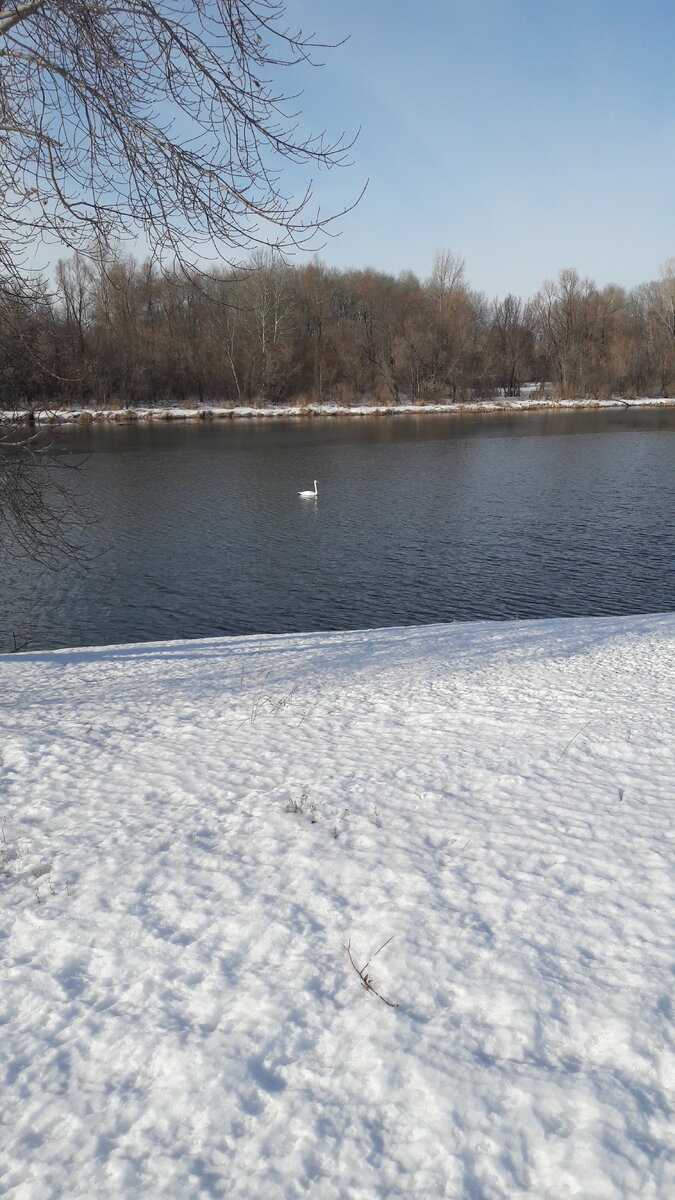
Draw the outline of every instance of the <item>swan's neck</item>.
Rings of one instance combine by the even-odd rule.
[[[315,494],[318,494],[317,483],[316,479],[315,481],[314,479],[314,490]]]

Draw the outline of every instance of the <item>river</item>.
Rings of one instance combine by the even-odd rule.
[[[33,649],[265,632],[347,629],[436,622],[649,612],[675,609],[675,408],[460,416],[432,415],[267,422],[242,421],[66,427],[58,436],[61,446],[86,461],[68,480],[90,521],[86,535],[87,568],[68,562],[56,573],[11,558],[4,562],[0,618],[0,649],[17,644]],[[318,479],[318,499],[309,501],[297,495]]]

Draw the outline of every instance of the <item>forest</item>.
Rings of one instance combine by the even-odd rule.
[[[450,252],[437,252],[427,280],[407,271],[395,276],[372,269],[337,270],[315,257],[298,266],[271,249],[254,251],[241,267],[207,271],[160,271],[152,262],[112,253],[77,254],[58,263],[53,283],[42,279],[2,293],[0,300],[0,407],[172,405],[334,402],[348,404],[365,397],[379,403],[462,402],[498,396],[518,396],[524,383],[547,384],[554,398],[675,396],[675,258],[665,264],[658,280],[628,290],[613,284],[601,288],[567,268],[526,301],[514,295],[491,299],[469,286],[461,258]]]

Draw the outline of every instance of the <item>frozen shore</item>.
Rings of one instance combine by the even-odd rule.
[[[3,984],[0,994],[0,1193],[15,1200],[60,1200],[64,1197],[272,1200],[414,1197],[660,1200],[675,1193],[674,854],[675,615],[476,624],[152,644],[2,656],[0,914]],[[365,989],[346,952],[349,944],[356,964],[393,1008]]]
[[[296,405],[247,405],[217,406],[212,405],[109,408],[87,406],[50,410],[19,410],[5,415],[11,419],[30,419],[39,423],[142,422],[247,419],[271,420],[276,419],[363,417],[436,414],[454,415],[488,413],[512,413],[516,412],[630,409],[675,407],[675,398],[644,398],[627,400],[619,397],[599,400],[590,398],[556,400],[526,395],[519,398],[502,398],[464,403],[438,403],[377,405],[365,404],[347,406],[327,403]]]

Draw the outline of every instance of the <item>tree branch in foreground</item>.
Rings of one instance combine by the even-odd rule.
[[[83,534],[90,521],[74,502],[70,490],[54,469],[73,470],[78,468],[55,454],[47,431],[35,431],[22,418],[3,415],[0,425],[0,554],[22,555],[54,570],[62,565],[65,559],[75,560],[84,566],[90,555],[85,551]]]
[[[4,198],[0,231],[0,275],[18,278],[24,257],[28,262],[40,240],[54,241],[78,250],[122,236],[142,236],[157,261],[194,267],[206,258],[230,260],[235,250],[254,246],[305,247],[354,204],[324,215],[314,203],[312,173],[346,164],[353,138],[305,130],[296,104],[306,70],[316,65],[313,52],[324,48],[314,35],[286,26],[286,0],[127,0],[123,6],[111,0],[29,0],[0,10],[0,194]],[[281,76],[290,70],[300,86],[284,89]]]

